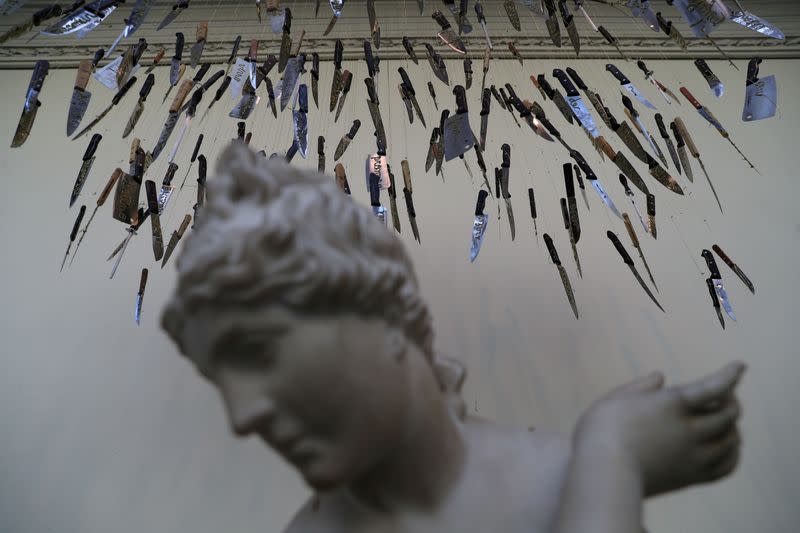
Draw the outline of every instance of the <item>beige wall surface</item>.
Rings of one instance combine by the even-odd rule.
[[[589,212],[578,198],[583,233],[579,245],[585,277],[577,277],[557,199],[564,194],[561,164],[569,160],[561,147],[541,141],[523,124],[521,130],[493,101],[486,158],[490,168],[500,163],[500,144],[512,145],[511,191],[519,230],[513,243],[506,220],[495,220],[495,203],[483,250],[474,265],[468,262],[470,227],[480,178],[473,153],[467,158],[476,177],[471,182],[460,160],[445,164],[445,179],[423,172],[429,134],[418,122],[409,126],[397,92],[397,66],[409,69],[430,128],[439,118],[424,87],[432,72],[425,62],[385,61],[378,82],[391,162],[400,176],[400,159],[410,159],[422,245],[414,243],[401,200],[402,237],[412,255],[434,316],[439,349],[466,362],[471,372],[464,392],[472,412],[506,422],[566,432],[592,400],[615,384],[654,369],[663,369],[671,382],[688,380],[738,357],[751,366],[742,387],[744,450],[742,467],[727,482],[662,498],[647,505],[648,530],[714,533],[786,532],[797,531],[800,469],[797,457],[800,357],[797,314],[800,217],[796,204],[800,69],[795,61],[765,61],[761,75],[778,75],[780,114],[772,120],[743,124],[744,75],[715,60],[710,64],[728,88],[724,98],[716,100],[691,62],[648,61],[650,67],[675,91],[684,82],[718,117],[761,171],[757,175],[688,104],[667,106],[632,63],[614,60],[670,120],[678,113],[692,130],[726,211],[721,216],[696,161],[694,185],[679,177],[688,194],[680,198],[659,185],[635,162],[658,199],[658,241],[639,233],[667,314],[652,306],[604,234],[609,228],[618,233],[645,276],[622,225],[588,188]],[[163,271],[153,262],[148,223],[132,242],[114,280],[105,258],[125,234],[124,227],[110,217],[110,202],[100,210],[72,268],[57,272],[80,203],[90,207],[115,166],[127,167],[129,144],[120,137],[142,79],[97,128],[105,136],[79,204],[68,211],[67,203],[88,137],[72,143],[63,134],[75,71],[52,71],[45,84],[39,116],[28,141],[21,149],[0,149],[3,191],[0,197],[1,274],[0,349],[0,531],[5,533],[278,532],[307,494],[298,477],[258,441],[231,438],[217,395],[179,355],[158,326],[160,310],[174,282],[174,262]],[[340,122],[334,124],[327,110],[332,64],[321,65],[321,112],[311,105],[309,159],[295,158],[295,165],[316,166],[316,135],[326,136],[329,174],[335,145],[355,117],[364,125],[343,159],[356,200],[368,203],[362,173],[365,155],[374,148],[364,89],[365,63],[345,62],[355,79]],[[513,83],[521,97],[542,100],[527,77],[571,64],[603,96],[619,119],[623,117],[618,85],[604,69],[604,61],[492,63],[489,83]],[[725,265],[719,264],[739,321],[722,331],[709,301],[700,251],[718,242],[753,279],[758,293],[751,295]],[[232,102],[222,101],[202,124],[196,119],[178,156],[180,182],[197,134],[203,130],[212,181],[215,157],[237,130],[227,114]],[[542,102],[553,122],[591,162],[619,209],[633,213],[609,161],[601,161],[579,128],[567,125],[550,102]],[[284,152],[291,142],[291,115],[287,111],[274,120],[263,100],[248,122],[254,148]],[[4,72],[0,81],[0,146],[10,146],[30,72]],[[158,68],[155,87],[135,133],[152,148],[166,116],[166,68]],[[574,287],[582,318],[575,320],[540,236],[545,231],[553,236]],[[194,202],[194,189],[187,187],[169,208],[162,223],[168,236]],[[151,268],[141,327],[133,322],[134,301],[141,267]],[[93,98],[84,124],[110,102],[112,93],[92,81]],[[473,128],[478,128],[480,61],[475,60],[475,83],[469,94]],[[537,191],[540,237],[535,241],[527,203],[527,187]],[[454,103],[448,88],[434,79],[440,108]],[[147,177],[161,183],[168,152],[154,164]],[[449,62],[451,80],[464,80],[460,63]],[[603,126],[603,132],[618,150],[624,145]],[[650,127],[655,128],[651,112],[641,109]]]

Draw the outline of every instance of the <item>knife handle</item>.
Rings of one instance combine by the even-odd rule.
[[[640,246],[640,244],[637,236],[628,214],[624,212],[622,215],[625,226],[628,232],[630,238],[634,247],[638,249]]]
[[[368,92],[369,100],[374,104],[378,104],[378,97],[374,85],[374,81],[371,77],[367,77],[364,81]]]
[[[401,166],[405,188],[410,192],[414,191],[413,190],[411,178],[410,169],[408,161],[404,159],[401,162]]]
[[[576,150],[572,150],[570,153],[571,156],[576,162],[579,167],[584,173],[587,180],[593,181],[598,179],[596,175],[586,161],[580,152]]]
[[[137,155],[140,149],[141,141],[140,139],[135,137],[132,141],[129,154],[129,164],[131,166],[135,163]]]
[[[467,100],[466,95],[466,91],[462,85],[456,85],[453,90],[455,96],[456,102],[456,114],[463,114],[468,113]]]
[[[578,182],[578,183],[580,189],[585,189],[585,188],[580,168],[575,164],[573,164],[573,171]]]
[[[441,11],[437,9],[432,12],[431,16],[439,25],[443,31],[449,29],[450,25],[448,21]]]
[[[672,22],[664,19],[660,11],[656,13],[657,22],[659,26],[663,32],[667,35],[669,35],[672,27]]]
[[[548,132],[556,138],[561,138],[560,133],[545,116],[537,117],[537,118],[543,125]]]
[[[122,98],[123,98],[130,88],[138,79],[134,76],[133,76],[123,85],[115,95],[112,100],[112,105],[117,105]]]
[[[708,267],[710,271],[710,277],[713,279],[722,279],[718,268],[715,260],[712,253],[708,250],[704,249],[701,254],[701,255],[705,260]]]
[[[680,91],[695,108],[699,110],[703,107],[699,102],[686,87],[680,87]]]
[[[179,61],[181,60],[184,47],[185,43],[185,38],[183,32],[177,32],[176,35],[175,53],[174,58]]]
[[[486,199],[489,193],[485,189],[481,189],[478,193],[477,201],[475,211],[475,216],[482,216],[485,208]]]
[[[406,88],[411,95],[415,94],[411,81],[403,67],[398,67],[398,71]]]
[[[200,148],[204,139],[204,134],[200,134],[197,139],[191,158],[190,163],[194,163],[197,158]]]
[[[712,250],[732,269],[734,269],[735,265],[733,262],[718,245],[712,245]]]
[[[609,44],[614,45],[618,44],[617,43],[617,39],[608,32],[608,30],[602,26],[598,26],[598,30],[603,36]]]
[[[351,87],[353,75],[349,70],[345,70],[342,74],[342,80],[343,84],[342,93],[343,95],[348,93]]]
[[[586,91],[588,87],[576,71],[570,67],[566,67],[566,72],[579,89]]]
[[[246,123],[243,121],[239,121],[237,124],[237,138],[243,140],[245,136],[246,130]]]
[[[565,0],[560,0],[558,5],[565,26],[568,26],[574,17],[571,12],[570,12]]]
[[[183,219],[179,227],[175,232],[178,238],[182,237],[191,222],[192,217],[188,214],[186,214]]]
[[[670,125],[674,138],[675,138],[677,147],[680,148],[685,146],[685,143],[682,134],[681,134],[677,125],[674,121]]]
[[[713,279],[709,277],[706,280],[706,282],[712,302],[715,309],[719,310],[721,306],[716,291]]]
[[[625,193],[628,196],[633,196],[633,192],[629,186],[626,176],[620,172],[619,177],[620,184],[624,187]]]
[[[474,9],[479,23],[484,24],[486,23],[485,15],[484,13],[482,4],[480,2],[476,2],[474,5]]]
[[[359,119],[355,119],[347,135],[351,140],[355,137],[361,125],[361,123]]]
[[[184,103],[187,96],[193,85],[192,80],[183,80],[175,97],[169,109],[169,113],[176,113],[180,110]]]
[[[487,46],[484,51],[483,62],[483,72],[484,74],[488,72],[489,67],[491,58],[491,52],[490,50]]]
[[[198,158],[198,181],[202,181],[205,182],[207,175],[207,161],[204,155],[201,154]]]
[[[444,130],[445,132],[444,124],[450,114],[450,112],[448,109],[444,109],[441,114],[440,119],[439,131],[442,136],[443,139],[444,136]]]
[[[172,162],[168,164],[168,168],[164,178],[162,181],[162,186],[166,186],[166,187],[170,186],[175,174],[179,167],[176,163]]]
[[[380,185],[379,185],[381,178],[378,174],[370,173],[368,177],[369,185],[370,201],[370,205],[374,207],[380,206]]]
[[[567,204],[567,200],[564,198],[560,198],[560,204],[562,213],[562,217],[564,224],[565,229],[569,230],[571,226],[570,218],[568,209]]]
[[[389,179],[390,184],[387,189],[388,194],[392,200],[397,198],[396,190],[396,184],[395,177],[387,161],[387,172]]]
[[[240,46],[241,42],[241,35],[237,35],[236,39],[234,40],[234,44],[231,53],[227,62],[227,64],[231,64],[235,62]]]
[[[537,79],[539,85],[548,97],[548,98],[552,99],[555,93],[554,89],[552,87],[546,79],[543,74],[538,74]]]
[[[637,65],[641,71],[646,75],[644,76],[649,76],[653,74],[653,71],[649,70],[647,66],[644,61],[638,59],[637,64]]]
[[[149,271],[147,268],[143,268],[141,272],[139,288],[137,294],[141,296],[144,294],[148,278]]]
[[[194,84],[198,84],[203,78],[206,74],[210,68],[210,63],[203,63],[195,74],[192,80]]]
[[[695,65],[705,79],[713,78],[716,77],[710,67],[704,59],[697,59],[693,61]]]
[[[630,84],[630,80],[614,65],[610,63],[606,65],[606,70],[612,74],[620,83],[621,85],[625,85]]]
[[[93,157],[97,149],[99,144],[102,139],[102,135],[96,132],[92,137],[88,146],[83,156],[82,160],[87,161]]]
[[[412,192],[404,187],[403,192],[407,209],[408,215],[412,218],[416,218],[416,214],[413,202]]]
[[[324,155],[325,136],[318,136],[318,146],[317,151],[318,155]]]
[[[655,196],[652,194],[647,194],[647,208],[648,216],[655,217],[656,215],[656,211]]]
[[[504,108],[506,109],[510,112],[512,111],[511,106],[511,104],[507,95],[503,87],[501,87],[498,89]]]
[[[205,92],[218,80],[226,73],[221,69],[216,72],[207,80],[203,83],[202,88]]]
[[[491,97],[491,92],[488,88],[484,88],[481,99],[481,110],[480,115],[485,116],[490,113]]]
[[[74,88],[84,90],[87,86],[91,76],[93,69],[93,65],[91,60],[86,59],[81,61],[76,75],[76,78]]]
[[[701,157],[699,151],[685,125],[680,117],[676,117],[674,122],[679,130],[682,137],[686,145],[691,153],[693,157],[697,158]]]
[[[661,113],[656,113],[654,117],[661,136],[664,139],[669,139],[669,135],[662,117]]]
[[[145,80],[145,81],[139,92],[139,97],[143,103],[147,98],[154,84],[155,79],[155,75],[152,73],[150,73]]]
[[[196,30],[196,41],[198,42],[206,40],[208,31],[208,24],[207,20],[202,22],[198,23]]]
[[[632,259],[620,241],[615,233],[609,230],[607,232],[607,236],[611,241],[623,259],[624,263],[628,265],[635,265]]]
[[[146,153],[142,148],[137,148],[134,164],[134,177],[140,185],[143,178],[146,161]]]
[[[639,114],[636,110],[631,100],[627,95],[623,94],[622,97],[622,102],[624,106],[630,113],[634,118],[638,118]]]
[[[613,148],[603,136],[598,136],[595,140],[597,145],[602,151],[605,155],[609,157],[613,161],[617,156],[617,152]]]
[[[70,242],[74,241],[86,211],[86,206],[82,205],[75,221],[70,235]]]
[[[513,102],[514,101],[519,101],[519,99],[513,88],[510,83],[506,83],[505,86],[509,96],[509,100]]]
[[[511,149],[510,145],[504,143],[501,147],[502,155],[502,168],[510,168],[510,161]]]
[[[287,6],[284,10],[285,15],[283,27],[283,32],[288,33],[291,31],[292,17],[291,9]]]
[[[495,177],[495,189],[496,197],[498,200],[501,196],[501,177],[502,173],[500,169],[496,167],[495,167],[494,171]]]
[[[464,69],[465,75],[469,74],[470,76],[473,72],[472,67],[472,60],[469,58],[465,58],[463,62]]]
[[[553,242],[552,238],[546,233],[543,234],[543,239],[546,245],[552,261],[555,265],[562,266],[556,249]]]
[[[746,79],[746,85],[749,86],[754,84],[758,82],[759,66],[763,59],[757,57],[750,60],[748,64],[747,74]]]
[[[533,188],[528,188],[528,193],[530,210],[532,219],[536,220],[537,216],[537,212],[536,208],[535,197]]]
[[[152,180],[146,180],[145,183],[146,196],[148,208],[150,210],[151,214],[159,212],[159,208],[155,182]]]
[[[120,177],[122,176],[123,172],[120,168],[116,168],[110,177],[101,193],[98,197],[96,205],[99,207],[103,205],[107,199],[110,194],[112,189],[117,182]]]
[[[251,41],[247,57],[249,61],[253,62],[257,61],[257,58],[259,46],[259,41],[260,40],[256,39],[251,40]]]
[[[102,48],[96,49],[96,51],[92,59],[92,68],[94,69],[105,56],[106,51]],[[161,55],[164,56],[165,50],[162,46],[161,51],[163,51]]]
[[[431,81],[428,81],[427,84],[430,96],[435,100],[436,99],[436,95],[435,90]]]
[[[335,47],[333,59],[334,64],[336,69],[341,68],[341,64],[343,55],[343,45],[341,40],[337,39],[335,43]]]
[[[301,28],[299,36],[293,40],[292,45],[290,52],[290,56],[298,56],[300,52],[302,45],[305,33],[305,29]]]
[[[553,70],[553,75],[561,84],[567,93],[569,97],[579,96],[577,89],[568,76],[563,70],[557,68]]]
[[[62,7],[57,4],[52,4],[35,12],[32,17],[32,22],[34,26],[40,26],[42,22],[55,17],[62,15],[63,11]]]
[[[156,65],[162,60],[166,53],[166,50],[163,46],[159,48],[152,60],[152,65],[154,66]],[[99,50],[98,53],[100,52]]]
[[[343,192],[349,195],[351,194],[350,191],[349,186],[344,168],[342,164],[338,163],[335,167],[334,172],[337,185]]]
[[[312,78],[319,79],[319,54],[316,52],[312,52],[312,65],[311,72]]]
[[[563,164],[563,169],[565,182],[566,196],[569,198],[575,197],[574,181],[572,164],[570,163]]]

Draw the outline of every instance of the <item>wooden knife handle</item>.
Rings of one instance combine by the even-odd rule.
[[[279,0],[266,0],[266,9],[267,13],[272,13],[277,11],[279,6]]]
[[[712,247],[712,249],[723,261],[727,265],[733,270],[734,264],[732,260],[731,260],[719,246],[715,244]]]
[[[109,196],[112,189],[119,179],[122,176],[123,172],[120,168],[116,168],[110,177],[107,183],[99,196],[97,200],[97,206],[99,207],[103,205]]]
[[[702,108],[702,106],[699,102],[693,95],[686,87],[680,87],[680,91],[695,108],[698,109]]]
[[[132,141],[130,150],[129,159],[129,164],[133,164],[135,162],[137,153],[140,147],[141,142],[139,138],[134,138]]]
[[[691,153],[693,157],[697,158],[701,157],[699,151],[686,127],[684,123],[680,117],[676,117],[674,121],[680,132],[686,145]]]
[[[626,108],[625,113],[630,122],[634,125],[635,129],[641,134],[644,135],[644,134],[633,114]]]
[[[409,192],[413,192],[411,177],[409,164],[407,160],[401,160],[401,166],[405,187]]]
[[[201,22],[197,25],[196,34],[196,41],[202,41],[206,40],[208,31],[208,21],[203,21],[205,22]]]
[[[143,268],[141,272],[140,282],[139,287],[138,293],[139,295],[143,295],[144,294],[148,278],[148,274],[149,272],[147,268]]]
[[[165,55],[167,50],[163,47],[161,47],[157,52],[154,57],[152,61],[152,65],[157,65]]]
[[[87,86],[92,73],[93,67],[92,60],[86,59],[80,62],[76,78],[75,84],[75,88],[84,90]]]
[[[301,29],[300,32],[299,37],[292,42],[292,46],[290,52],[290,56],[298,56],[300,52],[305,33],[305,29]]]
[[[639,248],[640,244],[628,214],[623,212],[622,216],[627,230],[633,245],[635,248]]]
[[[249,50],[248,55],[247,57],[252,61],[256,61],[258,52],[259,45],[259,41],[256,39],[252,39],[251,42]]]
[[[617,152],[613,148],[603,136],[599,136],[596,140],[596,144],[603,152],[608,157],[613,160],[617,156]]]
[[[180,226],[176,232],[179,238],[182,237],[188,227],[190,223],[192,218],[190,214],[186,214],[183,219]]]
[[[188,94],[192,88],[193,84],[191,80],[185,79],[187,80],[183,80],[176,95],[169,109],[169,113],[176,113],[181,109]]]

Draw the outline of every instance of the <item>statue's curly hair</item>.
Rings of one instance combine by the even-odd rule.
[[[420,295],[418,283],[410,260],[401,242],[366,209],[341,192],[334,183],[315,171],[300,170],[279,159],[268,160],[254,153],[242,143],[234,143],[223,152],[218,162],[216,176],[208,182],[207,202],[200,212],[195,228],[187,238],[177,262],[178,278],[177,287],[162,315],[162,326],[184,352],[184,326],[187,315],[206,306],[223,311],[226,307],[249,308],[278,305],[299,313],[330,314],[349,312],[368,317],[381,317],[401,330],[434,363],[432,319],[429,310]]]

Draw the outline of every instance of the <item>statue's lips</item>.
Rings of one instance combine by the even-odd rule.
[[[303,439],[302,435],[298,435],[288,438],[280,440],[271,439],[264,435],[261,435],[262,439],[288,460],[294,464],[298,465],[308,461],[314,455],[309,446],[304,446],[308,442]]]

